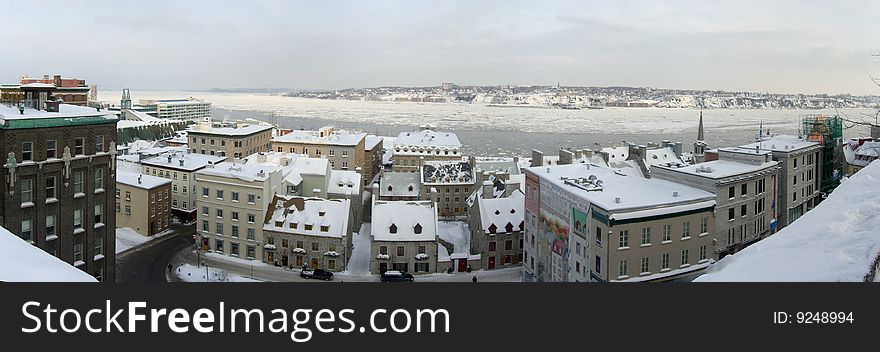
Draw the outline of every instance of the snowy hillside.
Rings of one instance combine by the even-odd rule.
[[[703,282],[752,281],[796,281],[803,282],[826,281],[863,281],[880,253],[880,194],[877,190],[880,180],[880,163],[874,162],[847,180],[818,206],[776,234],[753,245],[734,255],[726,257],[710,268],[708,273],[694,280]]]

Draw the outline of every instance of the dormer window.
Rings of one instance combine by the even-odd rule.
[[[495,234],[497,230],[497,226],[495,224],[491,224],[488,229],[491,234]]]
[[[281,227],[283,226],[283,222],[281,221],[276,221],[275,223],[276,227]]]
[[[513,225],[511,223],[507,223],[506,227],[505,228],[507,233],[509,233],[513,232]]]
[[[516,210],[515,209],[511,209],[510,212],[511,214],[515,214],[516,212]]]
[[[392,224],[389,228],[389,233],[394,234],[396,234],[398,229],[396,225],[394,224]]]
[[[421,234],[422,232],[422,227],[421,225],[417,223],[414,227],[414,234]]]
[[[290,223],[290,228],[293,229],[297,229],[298,226],[297,223]]]
[[[321,226],[320,227],[320,231],[323,232],[328,232],[329,230],[329,225],[323,225]]]
[[[495,213],[495,215],[500,215],[500,211],[498,210],[496,210]]]
[[[411,192],[413,191],[413,186],[411,185],[408,186],[408,191]]]
[[[321,217],[325,216],[326,212],[324,211],[319,211],[318,215],[319,213],[319,217],[320,215]]]
[[[388,185],[387,189],[390,193],[391,192],[393,188],[392,185]]]
[[[307,231],[311,231],[313,227],[313,225],[306,224],[305,226],[305,230]]]

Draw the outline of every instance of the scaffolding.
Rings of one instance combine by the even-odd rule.
[[[841,149],[843,140],[843,126],[842,119],[836,115],[832,116],[817,114],[812,115],[805,115],[802,119],[802,134],[806,140],[813,141],[823,145],[822,156],[822,168],[821,183],[820,187],[821,191],[827,194],[834,190],[839,184],[842,173],[842,153]]]

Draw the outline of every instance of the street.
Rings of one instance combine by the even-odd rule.
[[[195,231],[195,227],[176,224],[171,226],[175,233],[167,236],[169,238],[161,238],[146,244],[141,248],[136,249],[117,257],[117,282],[166,282],[167,265],[180,251],[193,246],[192,236]]]

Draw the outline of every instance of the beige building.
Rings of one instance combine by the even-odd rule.
[[[716,194],[715,217],[717,221],[713,235],[716,242],[715,251],[716,259],[735,253],[749,245],[770,235],[772,227],[776,225],[776,214],[774,206],[774,197],[779,169],[778,162],[772,161],[770,152],[730,148],[722,148],[717,151],[718,159],[697,164],[684,166],[676,165],[664,166],[658,165],[651,168],[651,177],[679,183]]]
[[[371,259],[370,271],[374,274],[380,274],[390,270],[394,270],[416,274],[423,274],[437,272],[438,253],[437,236],[437,210],[433,203],[428,201],[377,201],[374,196],[371,228],[373,239],[371,250]]]
[[[373,135],[367,135],[365,139],[365,159],[363,171],[363,184],[366,186],[371,185],[384,168],[383,163],[384,148],[383,147],[383,138]]]
[[[325,158],[329,160],[332,170],[348,170],[363,173],[367,168],[365,153],[365,133],[336,130],[331,125],[315,131],[308,131],[296,130],[281,136],[275,137],[272,141],[273,149],[278,152],[303,154],[315,158]]]
[[[715,194],[668,181],[629,176],[606,167],[585,163],[547,167],[535,167],[526,169],[525,227],[523,252],[524,281],[604,282],[611,281],[665,281],[699,274],[713,261],[715,222],[714,214]]]
[[[300,268],[306,265],[312,268],[319,268],[332,271],[344,271],[350,257],[353,221],[349,200],[328,200],[318,198],[276,195],[270,204],[263,228],[265,240],[265,261],[285,267]]]
[[[198,196],[195,186],[195,172],[208,166],[220,163],[227,159],[224,157],[189,153],[185,151],[169,151],[160,155],[141,160],[140,162],[143,173],[171,180],[172,186],[171,206],[173,215],[183,222],[188,222],[196,220],[198,208],[197,202]]]
[[[152,236],[168,229],[172,223],[171,218],[171,181],[163,178],[117,169],[116,176],[116,205],[115,210],[116,224],[118,228],[127,227],[144,236]]]
[[[242,159],[254,153],[269,151],[272,138],[272,126],[257,124],[236,123],[230,127],[214,127],[206,122],[194,125],[187,133],[189,141],[188,147],[191,153],[225,157],[232,159]]]
[[[472,164],[458,159],[457,161],[425,161],[421,168],[421,194],[424,199],[436,202],[440,217],[463,217],[467,215],[467,207],[465,201],[474,189],[474,174]]]
[[[396,172],[419,172],[422,161],[456,161],[462,159],[461,148],[461,144],[458,138],[454,133],[434,131],[431,126],[421,126],[420,131],[410,132],[401,132],[394,141],[394,147],[392,159],[393,163],[392,170]]]

